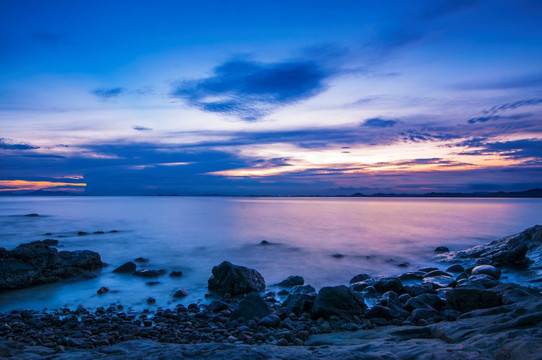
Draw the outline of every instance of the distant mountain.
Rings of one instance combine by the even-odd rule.
[[[350,197],[436,197],[463,198],[467,197],[486,198],[542,198],[542,189],[538,188],[516,192],[484,192],[462,193],[456,193],[442,192],[444,193],[433,192],[422,194],[406,194],[384,193],[379,193],[368,195],[357,193],[350,195]]]

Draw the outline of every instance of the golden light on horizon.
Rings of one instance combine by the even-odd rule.
[[[0,180],[0,191],[10,191],[33,190],[38,190],[48,188],[52,188],[69,186],[80,187],[86,187],[86,183],[55,182],[53,181],[40,181],[18,180]]]

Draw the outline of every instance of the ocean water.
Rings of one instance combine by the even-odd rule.
[[[56,283],[18,291],[0,293],[0,310],[54,308],[64,306],[72,308],[82,305],[92,308],[117,303],[136,309],[152,307],[146,304],[146,298],[153,297],[158,301],[155,306],[172,307],[179,303],[185,304],[206,302],[205,294],[212,267],[226,260],[256,269],[263,275],[270,290],[278,290],[273,285],[290,275],[300,275],[317,289],[323,286],[345,284],[356,274],[391,275],[435,264],[433,249],[441,245],[457,250],[484,243],[519,231],[542,222],[542,199],[437,199],[415,198],[251,198],[205,197],[0,197],[0,247],[11,249],[21,243],[53,237],[61,242],[59,250],[89,249],[100,253],[103,261],[109,265],[94,279]],[[150,280],[112,272],[113,268],[138,257],[149,258],[149,263],[137,266],[152,269],[182,270],[184,275],[178,280],[165,275],[157,279],[161,283],[152,287],[146,284]],[[188,290],[191,295],[181,300],[174,300],[171,295],[179,288]],[[95,292],[103,285],[112,290],[102,296]],[[78,231],[92,233],[86,236],[77,236]],[[38,213],[40,217],[24,217],[31,213]],[[271,242],[266,247],[259,244],[264,240]],[[102,230],[106,234],[91,234]]]

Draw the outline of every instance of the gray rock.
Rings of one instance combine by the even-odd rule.
[[[304,278],[300,276],[294,275],[295,276],[290,276],[288,277],[284,280],[277,284],[278,286],[287,287],[301,286],[304,285]]]
[[[213,267],[211,277],[208,281],[208,289],[217,293],[223,296],[233,296],[255,292],[263,291],[265,288],[265,281],[262,275],[254,269],[250,269],[245,267],[231,264],[230,262],[225,261],[217,266]]]
[[[501,271],[497,268],[491,265],[480,265],[472,269],[471,274],[474,275],[482,275],[482,274],[491,276],[496,279],[500,279],[501,275]]]
[[[131,262],[128,262],[120,266],[113,270],[114,273],[134,273],[137,269],[137,267],[135,263]]]
[[[234,319],[243,318],[248,321],[255,318],[262,318],[270,314],[271,311],[267,303],[263,300],[259,294],[255,293],[249,293],[238,305],[232,313],[231,318]]]
[[[364,302],[363,297],[357,292],[345,286],[341,285],[342,286],[330,287],[325,287],[320,290],[315,300],[312,310],[312,316],[328,318],[334,315],[341,318],[350,319],[354,317],[360,317],[367,307]]]

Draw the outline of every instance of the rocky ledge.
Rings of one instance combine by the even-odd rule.
[[[275,292],[260,293],[265,287],[264,278],[255,270],[225,262],[214,268],[208,285],[210,291],[220,297],[207,304],[178,305],[173,309],[148,310],[141,312],[127,311],[120,305],[90,311],[82,307],[76,310],[62,309],[48,312],[18,311],[0,315],[0,356],[33,359],[138,359],[187,358],[210,359],[519,359],[540,359],[542,346],[542,297],[540,288],[502,282],[501,274],[506,270],[505,265],[518,266],[518,262],[504,263],[495,261],[495,253],[514,250],[518,241],[528,243],[522,266],[530,266],[536,262],[536,249],[541,227],[538,226],[484,246],[468,250],[461,254],[478,254],[475,258],[492,260],[479,262],[468,256],[449,254],[454,264],[446,264],[446,269],[426,268],[392,277],[371,277],[362,273],[354,277],[349,286],[324,287],[318,292],[309,285],[299,285]],[[303,278],[297,278],[296,283],[304,284]]]
[[[0,291],[19,289],[31,286],[55,282],[70,278],[88,275],[95,271],[100,269],[103,265],[99,254],[95,252],[87,250],[69,251],[59,251],[52,246],[58,245],[58,241],[53,239],[42,240],[20,245],[13,250],[9,251],[4,248],[0,248]]]

